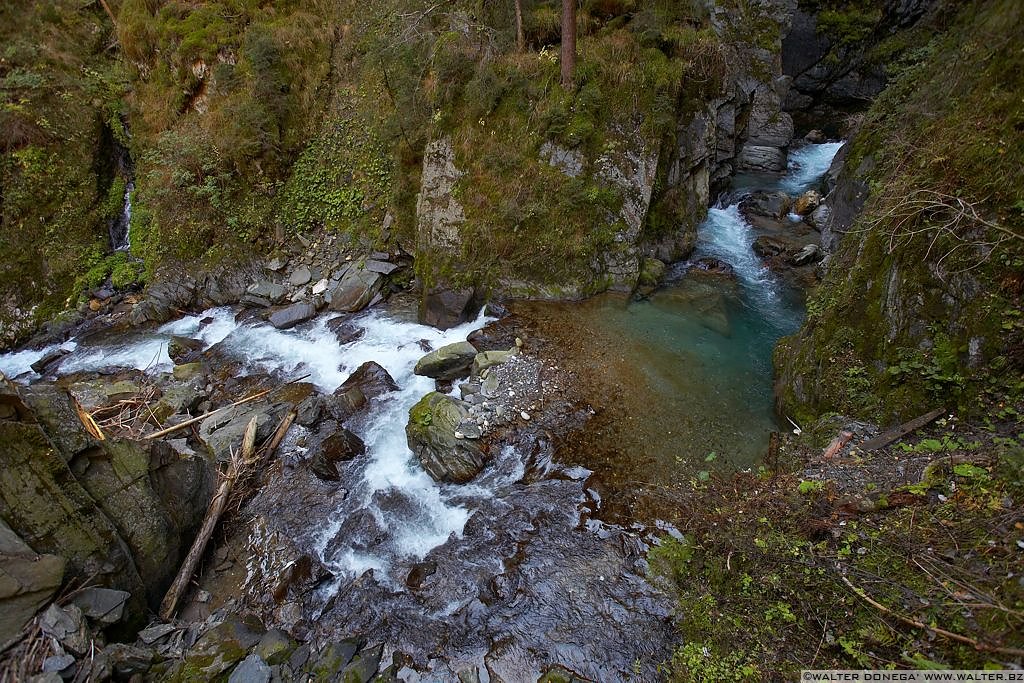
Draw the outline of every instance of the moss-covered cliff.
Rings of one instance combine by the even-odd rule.
[[[516,294],[567,295],[634,286],[645,256],[670,260],[686,253],[713,186],[738,166],[783,166],[792,126],[781,108],[779,45],[787,14],[776,0],[729,0],[710,10],[702,3],[643,0],[583,3],[578,17],[579,53],[573,88],[564,89],[558,79],[558,1],[524,2],[525,48],[517,49],[513,4],[388,0],[366,3],[304,0],[270,3],[247,0],[125,0],[91,4],[56,1],[5,6],[4,128],[8,142],[3,161],[4,310],[0,317],[8,343],[77,298],[118,267],[117,285],[129,284],[136,273],[127,256],[111,257],[107,226],[121,212],[126,182],[133,178],[132,258],[143,260],[148,276],[193,269],[264,251],[292,234],[322,229],[343,233],[366,249],[387,245],[418,253],[417,271],[426,285],[442,280]],[[439,186],[450,195],[434,198],[457,213],[458,230],[450,244],[431,244],[430,153],[438,145],[451,149],[452,180]]]
[[[781,342],[776,354],[780,411],[800,422],[832,410],[889,422],[941,406],[1006,418],[1007,398],[1021,397],[1024,372],[1024,237],[1024,76],[1024,57],[1018,41],[1024,26],[1024,8],[1009,0],[966,4],[946,28],[909,50],[890,69],[898,76],[870,110],[850,146],[838,187],[831,197],[832,217],[824,239],[835,246],[824,281],[810,300],[808,321],[798,334]],[[940,7],[933,20],[944,23],[951,9]]]
[[[98,5],[56,1],[2,4],[0,13],[0,191],[0,345],[9,343],[45,318],[61,311],[77,279],[101,264],[108,248],[107,223],[121,212],[126,180],[118,166],[116,145],[125,143],[121,97],[127,81],[110,53],[113,39],[110,20]]]

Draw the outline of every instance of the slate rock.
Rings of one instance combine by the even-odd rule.
[[[309,303],[296,303],[292,305],[276,311],[270,316],[269,321],[276,329],[289,329],[297,325],[307,321],[315,317],[317,311],[315,306]]]
[[[338,395],[344,393],[352,387],[358,387],[367,399],[372,399],[392,391],[397,391],[399,387],[387,370],[377,363],[372,361],[368,361],[359,366],[333,394]]]
[[[463,341],[447,345],[430,352],[421,358],[417,363],[414,370],[415,374],[443,381],[448,381],[467,376],[477,352],[476,348],[468,342]]]

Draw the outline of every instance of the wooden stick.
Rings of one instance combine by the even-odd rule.
[[[240,458],[242,467],[246,467],[254,461],[255,445],[256,436],[258,425],[257,417],[254,415],[249,422],[243,435],[242,445]]]
[[[869,604],[885,614],[914,627],[933,632],[946,638],[971,645],[977,650],[1017,656],[1024,656],[1024,649],[998,646],[982,643],[975,639],[936,627],[930,626],[894,611],[869,597],[864,590],[856,586],[846,576],[840,576],[844,583],[860,597]]]
[[[867,441],[860,445],[860,450],[866,452],[885,447],[906,435],[926,425],[936,419],[945,412],[945,408],[939,408],[907,422],[897,427]]]
[[[270,457],[276,450],[286,435],[298,414],[293,410],[288,413],[282,420],[277,429],[271,438],[263,448],[262,453],[263,457]]]
[[[175,611],[178,602],[187,587],[213,533],[219,520],[225,509],[235,482],[239,463],[237,456],[235,456],[210,504],[199,533],[177,575],[160,605],[159,615],[165,621],[170,621]]]
[[[210,416],[220,412],[261,398],[271,393],[274,389],[268,389],[220,408],[213,410],[196,417],[177,424],[160,431],[147,435],[142,439],[150,440],[162,437],[196,423],[201,421]]]

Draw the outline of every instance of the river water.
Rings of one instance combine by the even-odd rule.
[[[173,367],[165,347],[171,334],[195,337],[237,361],[240,372],[286,378],[305,376],[322,392],[329,393],[365,360],[382,364],[401,388],[374,401],[368,416],[347,425],[367,443],[367,454],[344,466],[338,483],[317,482],[305,474],[283,471],[250,502],[249,513],[266,515],[278,533],[318,559],[334,576],[316,595],[308,618],[316,635],[339,637],[361,632],[403,654],[419,673],[407,670],[407,680],[455,680],[458,671],[479,666],[483,680],[532,681],[555,662],[593,680],[654,680],[675,639],[671,599],[644,580],[644,556],[656,524],[637,510],[606,514],[631,485],[682,483],[707,461],[750,467],[762,455],[767,433],[778,428],[771,407],[771,348],[779,337],[795,330],[803,316],[800,299],[767,271],[749,248],[756,234],[733,203],[712,208],[700,229],[697,254],[727,261],[736,271],[735,282],[689,277],[686,263],[673,270],[671,285],[636,304],[605,296],[577,305],[529,304],[517,308],[581,360],[581,374],[598,388],[595,417],[568,402],[501,449],[480,477],[467,486],[438,484],[425,474],[407,447],[404,429],[410,406],[433,388],[433,381],[412,374],[414,363],[428,350],[462,339],[487,322],[486,317],[444,332],[416,324],[405,316],[374,309],[353,319],[365,331],[360,339],[341,346],[327,326],[329,315],[284,332],[260,322],[237,322],[235,308],[217,308],[179,319],[150,332],[68,342],[59,373],[121,367],[157,372]],[[812,145],[793,153],[793,167],[782,180],[744,179],[745,186],[781,187],[794,194],[819,181],[838,145]],[[10,377],[32,380],[31,363],[55,347],[0,356],[0,369]],[[302,462],[304,429],[294,428],[281,454]],[[435,571],[415,590],[405,584],[411,568],[429,561]],[[567,439],[552,438],[551,432],[587,423]]]

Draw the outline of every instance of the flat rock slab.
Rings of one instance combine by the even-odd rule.
[[[468,342],[463,341],[441,347],[423,356],[417,363],[414,370],[415,374],[444,381],[448,381],[467,376],[477,354],[476,348]]]
[[[317,311],[315,306],[309,303],[297,303],[272,313],[268,321],[277,329],[289,329],[297,325],[307,321],[315,317]]]

